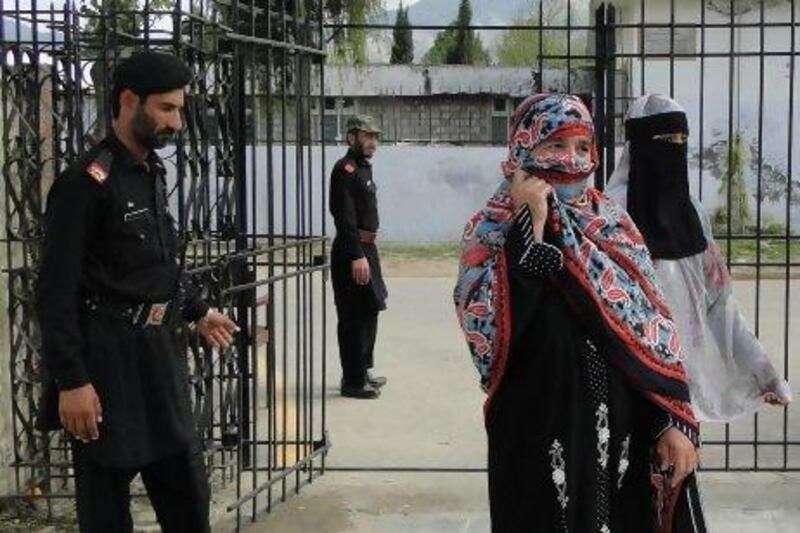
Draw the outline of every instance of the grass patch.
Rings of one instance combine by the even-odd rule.
[[[786,238],[769,238],[760,240],[754,239],[739,239],[730,241],[731,263],[752,263],[756,262],[759,246],[761,254],[760,261],[764,263],[776,263],[785,264],[787,260]],[[441,243],[417,244],[384,242],[379,244],[380,253],[383,257],[395,259],[422,260],[457,260],[460,252],[460,245],[456,243]],[[800,242],[792,242],[789,248],[788,262],[800,260]],[[728,242],[723,239],[716,240],[724,256],[728,255]]]
[[[758,258],[758,253],[760,248],[760,263],[773,263],[785,264],[789,262],[795,261],[800,258],[800,242],[792,242],[789,247],[787,256],[787,248],[785,239],[763,239],[759,241],[755,239],[730,240],[730,259],[732,264],[741,263],[755,263]],[[724,256],[728,254],[728,243],[724,240],[716,240]]]
[[[460,252],[460,245],[456,243],[441,243],[419,244],[393,243],[379,243],[379,249],[382,257],[394,259],[423,260],[457,260]]]

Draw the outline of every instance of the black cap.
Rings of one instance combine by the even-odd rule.
[[[119,63],[114,70],[112,102],[115,117],[119,112],[119,98],[123,90],[128,89],[142,97],[152,94],[166,93],[186,86],[192,79],[192,72],[184,61],[173,55],[147,50],[136,53]]]

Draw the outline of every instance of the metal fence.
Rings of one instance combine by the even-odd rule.
[[[349,29],[367,30],[375,43],[386,43],[392,24],[324,25],[321,2],[185,1],[169,12],[151,9],[152,0],[138,11],[115,10],[110,0],[94,13],[69,2],[63,9],[42,8],[35,2],[2,11],[3,178],[6,190],[6,240],[15,449],[18,493],[70,498],[68,454],[63,435],[44,436],[32,429],[38,394],[38,333],[33,309],[43,189],[108,126],[108,99],[103,89],[114,64],[134,47],[151,46],[180,53],[196,72],[186,113],[187,127],[168,155],[174,205],[184,239],[186,268],[207,288],[209,300],[232,313],[245,331],[235,349],[223,354],[212,352],[186,331],[195,412],[216,480],[236,488],[228,509],[240,515],[246,505],[251,516],[324,470],[324,456],[329,446],[325,414],[326,308],[325,141],[341,141],[342,126],[349,115],[367,111],[382,121],[388,143],[450,143],[465,146],[501,144],[513,106],[532,91],[579,92],[593,109],[604,161],[595,178],[601,188],[613,169],[622,141],[622,121],[629,101],[644,92],[666,92],[683,103],[690,118],[691,189],[715,214],[715,230],[735,278],[741,307],[785,377],[798,383],[797,328],[793,318],[800,193],[797,177],[797,62],[800,24],[794,0],[617,1],[539,0],[512,25],[471,25],[496,54],[495,33],[522,45],[523,60],[510,58],[506,81],[494,86],[497,58],[492,56],[474,87],[465,81],[470,66],[415,65],[396,68],[401,76],[373,95],[369,75],[377,66],[358,67],[356,82],[347,84],[349,66],[324,65],[325,50],[334,33]],[[705,425],[704,469],[710,470],[800,470],[800,422],[796,408],[772,409],[733,425]],[[433,35],[452,27],[444,23],[411,26],[412,32]],[[752,212],[743,220],[728,208],[743,199]],[[408,91],[399,92],[408,77],[420,78]],[[445,82],[450,68],[460,83]]]
[[[690,123],[690,181],[692,191],[713,214],[716,238],[728,259],[741,309],[766,347],[776,368],[795,386],[800,380],[799,360],[795,357],[800,339],[792,311],[795,302],[800,211],[800,184],[797,180],[799,139],[794,130],[798,117],[798,8],[793,0],[688,0],[592,2],[573,0],[537,0],[511,25],[472,25],[467,28],[481,37],[490,54],[487,62],[456,66],[427,65],[419,53],[413,66],[365,65],[358,84],[339,83],[327,95],[329,120],[327,139],[341,137],[340,124],[347,115],[366,111],[375,115],[389,132],[386,142],[402,144],[451,144],[463,146],[502,144],[513,105],[530,92],[559,91],[580,94],[592,108],[601,147],[601,165],[594,178],[601,189],[612,173],[624,142],[624,117],[631,100],[647,92],[667,93],[685,105]],[[800,469],[800,416],[795,408],[764,408],[760,414],[729,425],[705,424],[703,465],[706,470],[754,470],[795,471]],[[374,48],[391,41],[392,20],[379,24],[327,26],[331,32],[353,29],[367,30]],[[417,43],[432,44],[436,35],[454,28],[446,20],[417,25],[411,7],[411,28]],[[391,86],[382,81],[394,70],[424,81]],[[417,124],[416,129],[396,125],[398,116]],[[329,66],[329,78],[336,80],[335,69],[343,67]],[[435,114],[439,126],[431,127],[431,114]],[[447,79],[449,68],[459,80]],[[748,213],[729,207],[748,206]],[[510,87],[508,76],[517,76]]]
[[[312,157],[311,131],[312,81],[325,75],[321,2],[203,1],[160,2],[147,0],[141,9],[122,9],[129,3],[111,1],[43,6],[34,1],[1,7],[2,169],[6,206],[3,236],[9,263],[3,266],[9,293],[9,338],[16,482],[19,495],[46,497],[51,512],[53,499],[73,497],[68,445],[64,433],[42,434],[33,427],[39,401],[40,343],[34,304],[45,193],[54,178],[110,128],[109,82],[115,63],[143,46],[172,52],[185,59],[194,71],[185,112],[186,127],[175,144],[165,150],[171,201],[182,238],[182,264],[205,290],[208,301],[231,314],[242,328],[234,347],[224,353],[210,349],[189,329],[183,330],[194,412],[204,444],[213,486],[229,503],[227,510],[236,513],[237,527],[245,509],[252,517],[322,473],[329,444],[325,416],[326,261],[324,163]],[[258,143],[246,116],[257,92],[268,95],[268,117],[302,134],[291,145],[270,136]],[[160,11],[157,5],[174,5]]]

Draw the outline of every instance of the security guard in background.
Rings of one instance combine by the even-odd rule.
[[[330,208],[336,227],[336,235],[332,247],[331,266],[334,295],[338,318],[338,341],[343,374],[340,393],[347,398],[372,399],[379,397],[381,387],[385,385],[387,379],[370,374],[375,359],[373,354],[377,331],[378,313],[386,308],[387,291],[382,276],[376,241],[379,224],[376,190],[370,160],[378,148],[380,131],[374,127],[371,117],[362,115],[350,118],[346,124],[349,152],[333,167],[330,189]]]
[[[79,525],[82,532],[132,532],[129,484],[140,473],[164,532],[209,532],[209,486],[190,408],[187,373],[175,331],[182,319],[194,323],[201,336],[215,348],[227,348],[238,328],[229,318],[200,301],[198,291],[183,282],[177,259],[178,249],[175,221],[168,212],[164,165],[154,150],[165,146],[182,125],[185,89],[191,78],[190,69],[175,56],[143,51],[120,63],[114,73],[112,105],[115,119],[112,133],[56,179],[48,197],[39,291],[39,308],[45,366],[52,380],[49,405],[45,396],[41,425],[50,430],[63,426],[73,438],[73,457]]]

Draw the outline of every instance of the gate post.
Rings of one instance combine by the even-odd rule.
[[[615,25],[616,9],[614,5],[602,3],[595,12],[595,91],[594,106],[595,134],[600,146],[598,167],[595,173],[595,188],[603,190],[606,182],[613,172],[615,164],[615,114],[616,86],[616,46]]]
[[[600,145],[598,152],[598,165],[594,177],[594,186],[601,191],[605,183],[605,152],[604,147],[605,133],[606,89],[605,85],[606,77],[605,73],[607,60],[606,55],[606,3],[601,3],[595,12],[595,86],[593,108],[596,140]]]
[[[605,31],[605,60],[606,90],[605,113],[606,118],[605,127],[605,138],[603,144],[606,166],[604,177],[606,181],[611,177],[615,168],[615,149],[616,137],[615,133],[616,117],[616,8],[612,2],[607,5]]]
[[[247,152],[248,140],[246,107],[247,83],[245,64],[245,52],[240,44],[234,46],[234,75],[236,91],[234,98],[236,109],[234,146],[236,151],[235,201],[236,252],[248,250],[249,239],[247,170]],[[236,341],[238,353],[239,389],[240,397],[238,419],[239,426],[238,445],[241,451],[242,467],[251,467],[253,445],[251,432],[251,409],[256,405],[252,399],[251,380],[251,372],[257,371],[249,365],[254,339],[251,339],[250,313],[255,305],[255,288],[235,294],[235,301],[237,325],[241,328]],[[251,270],[252,259],[248,258],[238,258],[234,267],[234,285],[255,281],[255,269]]]
[[[4,240],[7,239],[7,214],[5,172],[1,172],[0,177],[0,279],[6,282],[0,284],[0,496],[10,495],[14,492],[13,473],[12,463],[14,458],[14,438],[11,401],[12,397],[10,367],[11,358],[10,349],[10,326],[8,318],[9,300],[8,296],[9,286],[7,274],[4,270],[10,265],[9,248]],[[5,150],[0,148],[0,168],[5,168]],[[4,115],[0,112],[0,132],[4,127]]]

